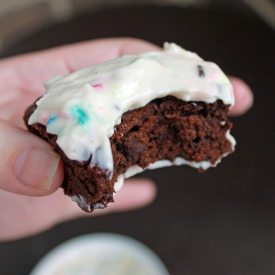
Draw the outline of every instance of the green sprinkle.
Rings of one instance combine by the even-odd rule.
[[[89,118],[85,111],[80,108],[77,106],[72,106],[71,109],[71,117],[76,120],[77,120],[80,125],[85,125],[89,120]]]

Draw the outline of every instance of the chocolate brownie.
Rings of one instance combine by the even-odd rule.
[[[44,97],[48,97],[49,108],[40,99],[26,110],[24,120],[29,130],[51,144],[56,152],[60,154],[64,162],[65,176],[62,186],[66,195],[70,196],[83,210],[90,212],[98,208],[105,208],[109,203],[114,201],[114,194],[120,187],[124,179],[147,168],[152,169],[164,166],[186,164],[190,165],[202,171],[217,164],[221,158],[234,150],[235,141],[229,132],[233,125],[227,120],[227,114],[234,101],[230,84],[215,65],[212,73],[200,58],[172,44],[167,51],[172,51],[172,59],[176,51],[181,51],[190,67],[190,58],[197,79],[206,78],[222,79],[221,83],[211,84],[219,95],[214,100],[206,97],[200,89],[192,86],[188,93],[185,86],[178,94],[174,90],[150,97],[145,93],[136,94],[136,89],[131,97],[127,94],[134,80],[129,85],[129,79],[121,85],[127,88],[125,98],[116,93],[116,85],[111,86],[110,91],[117,100],[109,100],[110,94],[106,97],[104,88],[110,81],[110,76],[116,79],[121,78],[120,73],[126,67],[126,74],[130,74],[133,69],[123,60],[115,61],[117,66],[124,65],[113,74],[114,68],[113,63],[108,63],[106,68],[102,69],[101,65],[93,67],[92,71],[83,70],[69,76],[69,83],[77,83],[74,93],[78,93],[76,97],[63,98],[64,87],[59,77],[46,85],[48,89]],[[155,60],[159,53],[148,53],[138,59],[131,60],[130,65],[146,61],[145,67],[152,66],[157,70],[159,65],[151,62],[151,59]],[[96,75],[96,79],[85,79],[84,86],[80,86],[79,79],[91,74]],[[63,100],[62,109],[56,103],[55,93],[61,94],[59,101]],[[104,131],[108,132],[110,121],[114,122],[106,143]],[[73,136],[68,141],[68,128],[74,128]],[[98,143],[91,151],[85,145],[89,144]],[[114,108],[100,117],[105,108]],[[90,105],[95,102],[94,110],[89,114]],[[60,82],[63,87],[51,94],[53,88],[60,87]],[[87,94],[96,91],[90,101]],[[91,123],[98,124],[91,132]],[[165,60],[160,60],[160,64],[166,66]],[[144,71],[144,64],[138,69]],[[55,110],[52,114],[45,110]],[[96,96],[104,97],[101,101]],[[112,116],[118,112],[117,118]],[[31,118],[36,113],[36,119]],[[110,147],[111,159],[108,152]],[[200,96],[193,96],[196,92]],[[88,91],[86,95],[82,90]],[[107,98],[112,104],[106,102]],[[109,80],[104,82],[103,78]],[[106,78],[106,71],[109,73]],[[69,104],[70,100],[74,102]]]

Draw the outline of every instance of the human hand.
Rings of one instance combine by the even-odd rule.
[[[24,111],[33,101],[44,93],[43,81],[58,75],[64,75],[88,66],[127,54],[134,54],[145,51],[160,50],[156,46],[146,42],[134,39],[101,39],[24,55],[11,58],[0,61],[0,150],[1,154],[0,165],[0,221],[1,227],[0,240],[8,240],[30,235],[46,229],[59,222],[81,216],[87,215],[59,189],[63,179],[63,165],[58,155],[54,153],[49,144],[25,130],[22,118]],[[103,210],[95,211],[93,215],[131,209],[145,206],[154,199],[156,192],[155,185],[148,179],[129,179],[121,191],[117,193],[115,198],[116,202]],[[237,78],[230,78],[233,85],[236,103],[231,111],[232,115],[242,114],[251,106],[253,98],[250,90],[247,85]]]

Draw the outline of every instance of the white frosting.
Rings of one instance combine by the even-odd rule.
[[[183,158],[179,157],[178,157],[172,162],[168,160],[160,160],[150,164],[146,169],[157,169],[159,168],[172,166],[173,165],[177,165],[177,166],[185,164],[198,169],[198,168],[202,168],[205,170],[209,168],[210,167],[215,167],[218,162],[213,165],[208,161],[204,161],[198,162],[188,161]],[[127,169],[127,171],[123,174],[124,178],[128,178],[132,176],[145,170],[145,169],[144,169],[137,165],[134,165]]]
[[[115,192],[118,192],[122,187],[124,183],[124,180],[125,176],[123,175],[119,175],[115,184],[114,183],[114,188]]]
[[[47,132],[58,136],[57,143],[69,159],[80,161],[86,161],[92,154],[91,166],[97,165],[109,172],[111,178],[113,169],[113,159],[109,139],[113,135],[115,125],[120,123],[122,114],[130,110],[144,106],[152,100],[170,95],[186,101],[202,101],[210,103],[220,99],[226,104],[234,105],[234,98],[231,84],[225,75],[216,64],[204,61],[196,54],[185,50],[174,44],[165,43],[163,52],[148,52],[137,55],[128,55],[78,71],[66,76],[58,76],[45,83],[46,91],[44,95],[37,103],[37,108],[29,119],[29,124],[40,123],[46,126]],[[157,168],[158,165],[187,164],[197,168],[201,166],[204,170],[210,166],[209,162],[192,163],[177,159],[173,163],[166,161],[162,161],[149,165],[149,169]],[[233,146],[235,141],[228,132],[226,136]],[[131,168],[125,173],[127,178],[130,171],[138,168]],[[121,178],[116,188],[122,186]],[[82,198],[72,198],[82,203]]]
[[[125,173],[119,176],[117,181],[114,186],[115,192],[119,191],[122,187],[124,183],[124,179],[134,176],[134,175],[144,171],[144,170],[149,169],[149,170],[172,166],[175,165],[179,166],[182,165],[188,165],[197,169],[201,168],[205,170],[211,167],[215,167],[220,161],[219,159],[215,164],[211,164],[210,161],[205,161],[197,162],[185,160],[184,158],[178,157],[172,162],[168,160],[161,160],[157,161],[154,163],[149,164],[149,166],[144,169],[137,165],[134,165],[128,168]],[[233,137],[231,135],[230,137],[235,141]],[[225,157],[228,154],[224,154]]]
[[[87,211],[91,212],[91,208],[90,204],[86,203],[86,202],[83,196],[79,195],[73,195],[72,197],[71,195],[71,200],[77,203],[79,206],[80,207],[83,209],[85,209],[86,207]]]
[[[233,150],[234,150],[236,144],[236,140],[234,138],[230,133],[230,130],[228,130],[225,135],[227,139],[231,144],[232,151]]]

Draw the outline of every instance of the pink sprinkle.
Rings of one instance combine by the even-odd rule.
[[[43,122],[46,123],[47,123],[48,119],[48,117],[44,115],[42,118]]]
[[[101,84],[96,84],[98,85],[94,85],[91,87],[98,89],[102,89],[103,87],[103,85]]]
[[[219,75],[218,72],[214,72],[211,76],[210,79],[213,80],[217,79]]]
[[[68,115],[63,112],[60,112],[59,114],[60,118],[68,119],[69,118]]]

